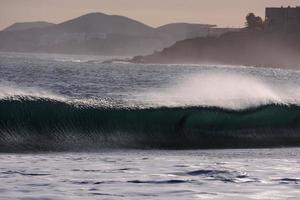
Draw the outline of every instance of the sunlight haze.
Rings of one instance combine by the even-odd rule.
[[[44,21],[58,23],[91,12],[102,12],[107,14],[122,15],[132,18],[154,27],[169,23],[176,22],[205,23],[214,24],[226,27],[240,27],[244,25],[244,19],[246,14],[250,12],[254,12],[264,17],[264,9],[268,6],[293,6],[300,5],[300,0],[251,0],[253,1],[243,0],[181,0],[119,0],[57,0],[0,0],[0,30],[16,22],[39,21]]]

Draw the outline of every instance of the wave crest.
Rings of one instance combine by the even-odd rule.
[[[272,104],[240,110],[236,110],[213,107],[151,107],[147,108],[133,107],[121,107],[91,106],[87,104],[78,104],[45,98],[27,98],[23,97],[18,99],[12,98],[0,99],[0,151],[51,150],[55,151],[64,150],[91,150],[105,148],[170,148],[174,149],[189,148],[238,148],[292,146],[300,146],[300,107],[296,105],[284,105]]]

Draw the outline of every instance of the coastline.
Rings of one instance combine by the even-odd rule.
[[[176,64],[180,63],[189,64],[217,63],[233,65],[240,65],[260,67],[291,69],[300,69],[300,59],[298,55],[300,54],[300,49],[298,45],[300,42],[300,37],[296,34],[289,34],[265,32],[251,32],[244,31],[240,32],[233,32],[224,34],[219,37],[207,37],[190,39],[178,42],[170,47],[146,56],[136,56],[126,62],[145,64],[153,64],[157,63],[164,64]]]

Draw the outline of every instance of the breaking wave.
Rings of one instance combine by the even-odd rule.
[[[74,103],[60,99],[26,96],[28,97],[9,97],[0,99],[0,152],[25,151],[72,151],[95,150],[105,148],[152,148],[181,149],[204,148],[239,148],[274,147],[285,147],[300,146],[300,107],[294,104],[288,105],[271,103],[237,110],[212,106],[196,106],[154,107],[93,105],[81,102]]]

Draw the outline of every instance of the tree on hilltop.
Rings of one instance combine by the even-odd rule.
[[[264,30],[265,26],[265,22],[261,17],[257,16],[253,13],[249,13],[246,17],[246,28],[252,30],[257,31]]]

